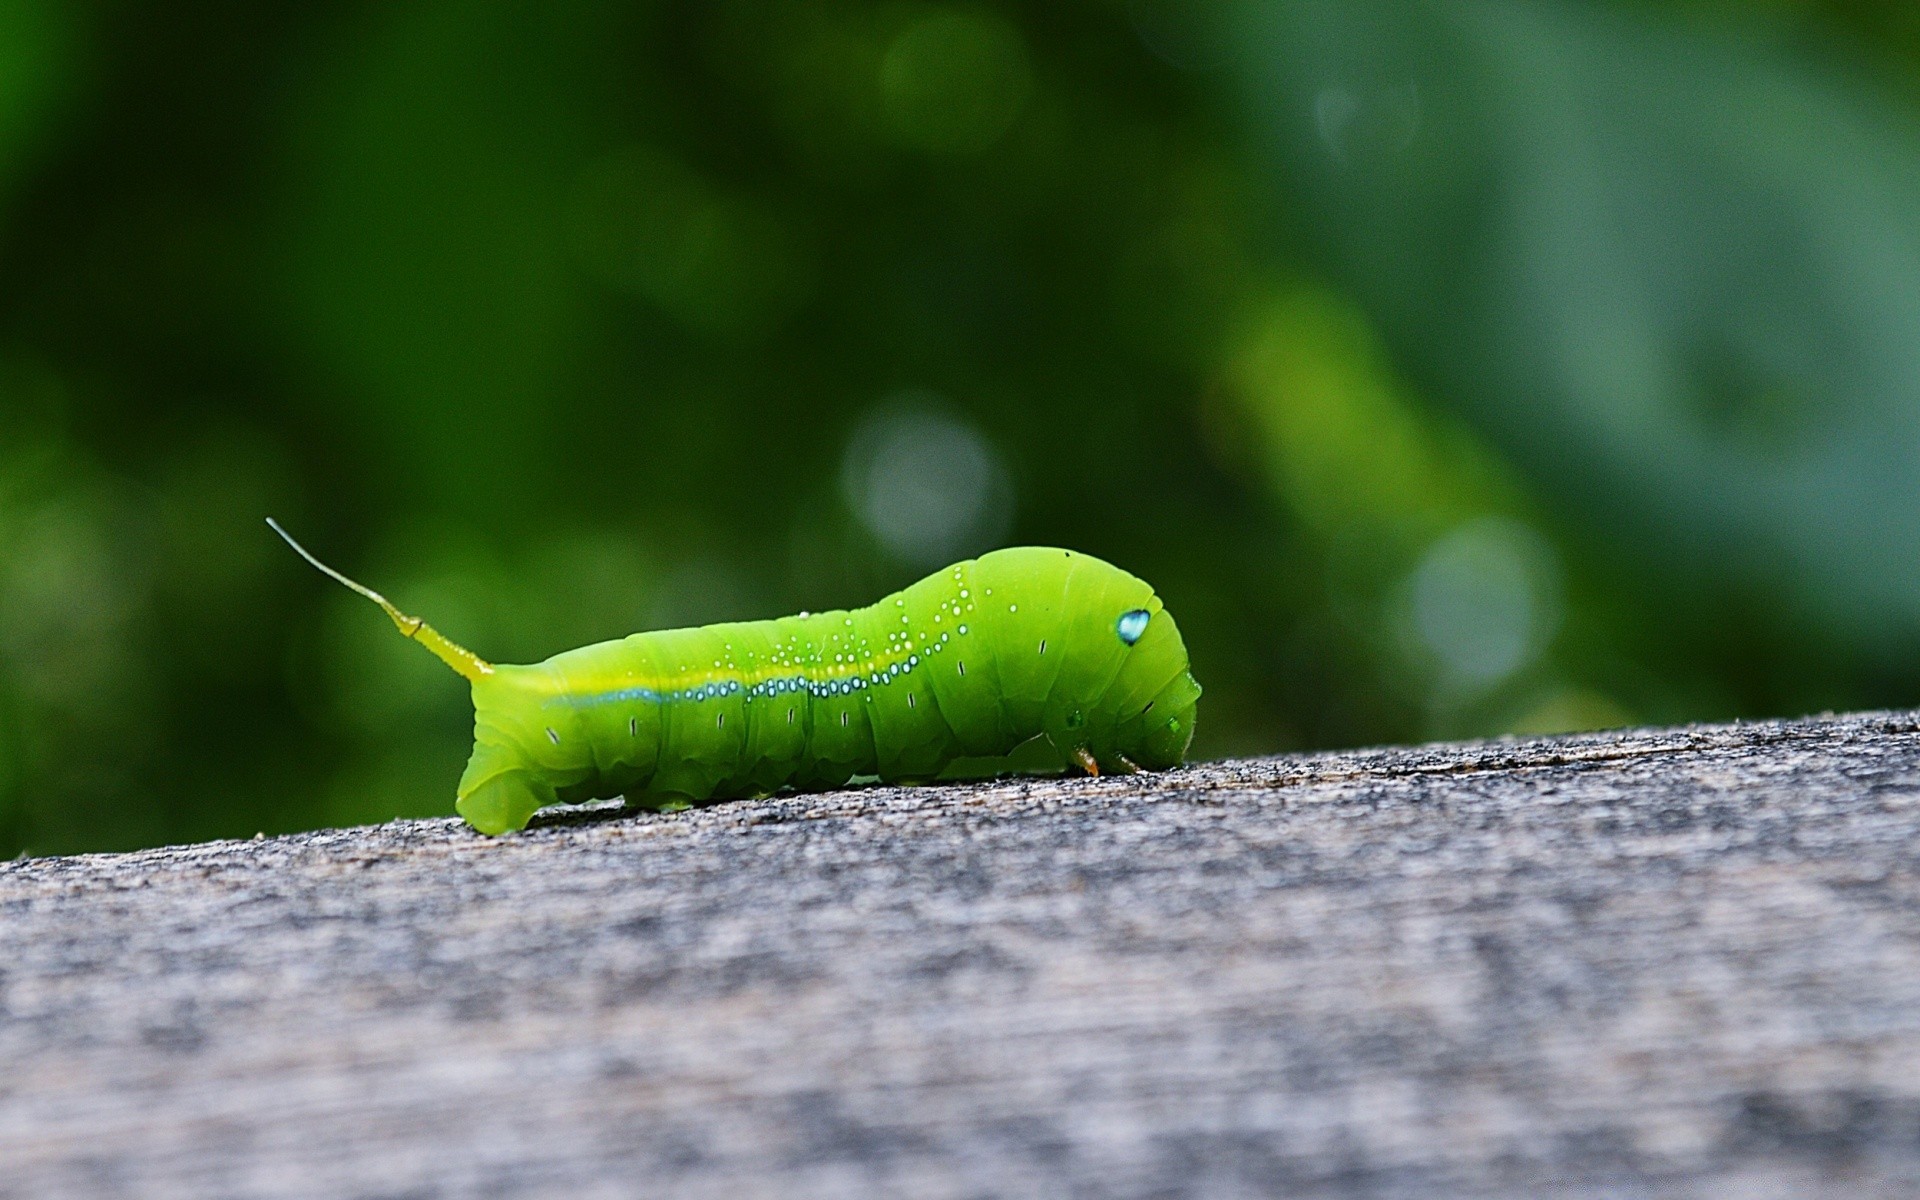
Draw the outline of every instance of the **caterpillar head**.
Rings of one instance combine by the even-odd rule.
[[[1156,697],[1153,713],[1158,720],[1147,727],[1139,745],[1138,765],[1153,770],[1169,769],[1184,761],[1194,733],[1200,687],[1189,671],[1184,671]]]

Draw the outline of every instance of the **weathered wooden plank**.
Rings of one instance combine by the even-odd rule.
[[[1227,762],[1153,777],[870,790],[727,805],[691,814],[566,820],[493,843],[438,821],[0,866],[0,1193],[9,1196],[1145,1196],[1906,1196],[1920,1191],[1920,739],[1909,714]]]

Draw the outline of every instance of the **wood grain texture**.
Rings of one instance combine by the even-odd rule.
[[[743,802],[677,815],[578,814],[487,842],[452,819],[0,866],[0,1196],[54,1196],[1116,1196],[1894,1197],[1920,1193],[1920,730],[1910,713],[1225,762],[1149,777],[857,791]]]

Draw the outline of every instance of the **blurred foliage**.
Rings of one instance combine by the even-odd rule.
[[[1204,685],[1201,755],[1913,702],[1920,673],[1920,20],[1897,0],[1542,3],[1517,0],[1082,0],[1066,3],[465,3],[280,5],[0,2],[0,853],[107,848],[446,812],[470,732],[464,687],[362,604],[305,570],[260,523],[276,514],[320,552],[490,658],[519,661],[638,629],[862,603],[952,557],[1023,541],[1078,546],[1151,579],[1182,622]]]

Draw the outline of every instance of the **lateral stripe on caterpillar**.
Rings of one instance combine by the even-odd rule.
[[[518,830],[541,805],[620,795],[652,807],[839,786],[858,774],[892,782],[930,780],[959,758],[1001,758],[1032,738],[1045,737],[1065,760],[1091,772],[1170,768],[1185,758],[1199,694],[1177,626],[1146,583],[1096,558],[1067,550],[1027,547],[996,551],[938,572],[864,609],[643,633],[575,649],[529,665],[490,664],[312,556],[275,522],[268,523],[314,566],[382,607],[398,628],[470,681],[476,714],[475,749],[457,788],[456,810],[482,834]]]

